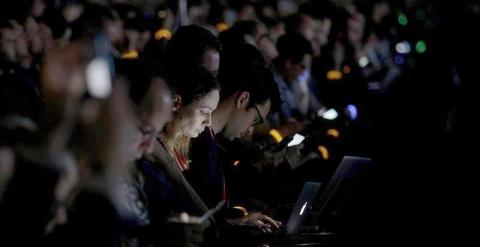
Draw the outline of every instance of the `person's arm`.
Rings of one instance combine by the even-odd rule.
[[[219,160],[217,144],[207,129],[198,137],[192,140],[191,154],[192,164],[189,171],[185,172],[186,177],[193,187],[198,193],[200,197],[204,200],[208,207],[214,207],[217,203],[223,199],[223,188],[224,190],[223,171]]]

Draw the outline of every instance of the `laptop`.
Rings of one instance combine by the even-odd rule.
[[[315,212],[313,223],[320,226],[326,225],[324,221],[328,219],[329,215],[340,215],[347,207],[359,186],[363,177],[369,169],[371,165],[371,159],[362,157],[349,156],[345,156],[340,163],[338,167],[318,199],[315,203]]]
[[[323,191],[317,199],[317,195],[320,190],[321,183],[310,182],[306,182],[288,219],[284,232],[287,236],[298,233],[304,222],[310,210],[314,214],[309,216],[309,221],[313,219],[312,224],[321,225],[321,221],[330,211],[346,206],[341,204],[348,203],[348,199],[355,193],[355,187],[359,182],[370,166],[371,161],[369,158],[350,156],[345,156],[342,160]]]
[[[297,233],[299,229],[309,212],[312,207],[321,186],[321,183],[311,182],[306,182],[303,187],[302,192],[301,192],[293,209],[285,226],[286,234],[288,235],[292,234]]]
[[[268,241],[273,246],[279,247],[290,246],[321,246],[330,241],[334,237],[334,232],[330,232],[328,228],[325,229],[323,220],[334,210],[337,209],[339,204],[348,204],[348,200],[337,200],[340,199],[347,199],[356,193],[356,186],[370,166],[371,160],[368,158],[349,156],[345,156],[342,160],[323,191],[320,192],[321,183],[306,182],[288,219],[287,223],[274,233]]]
[[[345,156],[340,163],[324,190],[316,200],[315,197],[321,184],[317,183],[314,195],[308,192],[313,185],[306,183],[293,211],[286,225],[286,231],[280,235],[272,242],[273,246],[320,246],[329,242],[332,237],[334,232],[329,232],[329,229],[324,227],[326,222],[324,222],[333,211],[343,207],[349,203],[349,198],[356,193],[356,187],[370,166],[371,160],[368,158],[349,156]],[[306,214],[310,212],[308,226],[304,226]],[[312,195],[314,205],[311,204],[310,197],[302,198],[306,195]]]

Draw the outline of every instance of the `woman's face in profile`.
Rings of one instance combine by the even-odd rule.
[[[199,134],[203,132],[206,127],[211,125],[211,116],[212,112],[216,109],[219,101],[219,89],[214,89],[202,97],[198,99],[187,105],[183,106],[179,113],[175,118],[178,123],[179,129],[182,135],[192,138],[196,138]]]

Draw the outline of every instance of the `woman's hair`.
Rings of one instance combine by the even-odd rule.
[[[170,86],[173,92],[172,94],[180,96],[182,104],[179,110],[179,113],[185,107],[190,104],[203,97],[213,90],[220,90],[220,86],[215,76],[202,67],[199,67],[193,71],[185,71],[179,79],[170,82]],[[178,112],[175,112],[172,121],[166,125],[164,133],[164,142],[167,147],[174,150],[185,157],[188,157],[188,153],[190,144],[190,138],[183,135],[178,135],[180,128],[178,124]]]

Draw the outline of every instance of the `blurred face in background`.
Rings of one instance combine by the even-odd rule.
[[[14,30],[11,28],[1,28],[0,31],[0,56],[4,59],[8,61],[12,62],[16,61],[16,39]]]
[[[256,19],[256,15],[254,6],[250,4],[246,4],[248,5],[243,6],[243,8],[241,8],[238,14],[238,20],[241,21],[248,20],[252,20]]]
[[[23,58],[30,57],[30,54],[28,45],[27,36],[25,32],[23,27],[19,23],[15,21],[11,21],[12,26],[14,27],[16,39],[16,50],[17,56],[19,59]]]
[[[268,61],[272,61],[274,59],[278,56],[278,52],[276,48],[275,44],[271,38],[266,27],[261,23],[260,22],[257,26],[255,36],[255,45],[260,51]]]
[[[298,30],[304,37],[306,39],[311,42],[314,38],[315,34],[315,26],[314,19],[311,17],[307,15],[302,15],[301,18],[302,18],[302,22],[299,28],[301,29],[299,30]]]
[[[313,39],[311,43],[313,49],[316,56],[320,55],[320,51],[322,46],[326,45],[328,42],[328,38],[330,33],[331,27],[331,20],[328,18],[324,18],[323,20],[317,19],[313,20],[314,26],[314,35]]]
[[[103,24],[103,28],[108,38],[113,44],[117,44],[123,41],[124,37],[124,31],[123,22],[120,18],[117,18],[113,19],[104,19]]]
[[[310,54],[305,54],[303,58],[300,62],[297,62],[290,60],[285,61],[285,64],[284,77],[287,82],[290,82],[301,79],[301,76],[310,71],[311,62],[311,58],[312,59]]]
[[[191,24],[203,24],[203,22],[205,22],[210,11],[210,4],[206,1],[202,1],[198,3],[189,7],[188,9],[188,13]]]
[[[206,69],[213,74],[215,74],[218,72],[220,59],[220,55],[218,51],[216,49],[208,48],[203,55],[201,59],[201,65]]]
[[[278,24],[270,28],[269,33],[270,31],[270,37],[275,44],[278,39],[278,38],[284,35],[285,35],[286,31],[285,32],[285,27],[284,23],[280,22]]]
[[[390,5],[385,1],[381,2],[377,2],[379,3],[374,4],[372,14],[372,18],[374,22],[378,24],[381,23],[384,18],[385,17],[390,14],[391,10]]]
[[[330,18],[326,18],[321,21],[321,24],[319,32],[319,38],[321,45],[326,45],[328,42],[328,38],[330,34],[332,25],[332,22]]]
[[[356,12],[348,19],[347,24],[347,36],[349,41],[353,44],[357,44],[361,42],[363,38],[365,26],[365,19],[364,15],[358,12]]]
[[[25,32],[30,51],[34,54],[41,54],[43,51],[44,45],[42,41],[41,31],[39,26],[38,24],[33,17],[28,17],[25,22]]]
[[[41,48],[43,49],[42,52],[52,47],[54,42],[53,35],[52,31],[48,25],[44,23],[40,23],[38,24],[39,28],[39,32],[43,47]]]
[[[298,12],[298,6],[297,1],[289,0],[279,0],[277,3],[277,7],[279,16],[283,18],[296,13]]]
[[[170,90],[164,80],[160,78],[154,78],[151,86],[141,106],[141,111],[138,122],[137,137],[135,144],[135,159],[139,159],[145,154],[149,154],[153,152],[153,148],[157,137],[164,127],[167,122],[170,121],[172,105],[172,100]]]
[[[34,0],[31,7],[31,13],[33,17],[39,17],[43,15],[45,10],[47,6],[44,0]]]
[[[71,23],[77,19],[81,16],[83,10],[83,6],[79,4],[67,4],[62,11],[62,14],[65,19],[68,23]]]

